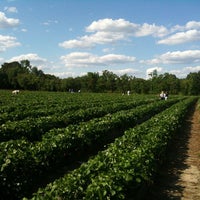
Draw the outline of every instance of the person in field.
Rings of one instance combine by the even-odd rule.
[[[168,92],[166,91],[164,96],[166,101],[168,98]]]
[[[16,95],[17,93],[18,95],[20,91],[18,90],[14,90],[13,89],[12,94]]]
[[[165,93],[163,90],[160,94],[160,99],[163,100],[167,100],[168,98],[168,92],[166,91]]]
[[[161,91],[160,95],[160,99],[163,100],[165,99],[165,95],[164,91]]]

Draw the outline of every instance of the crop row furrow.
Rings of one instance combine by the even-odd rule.
[[[107,102],[99,102],[93,103],[95,102],[90,103],[83,101],[78,103],[76,102],[71,102],[73,103],[66,102],[58,104],[50,103],[46,105],[40,105],[40,104],[32,106],[30,105],[15,105],[14,107],[10,106],[7,106],[1,107],[0,122],[0,124],[6,123],[8,121],[14,121],[21,120],[28,117],[34,118],[58,114],[64,114],[67,112],[74,111],[80,109],[86,109],[88,108],[101,106],[110,104]],[[6,108],[10,110],[8,112]]]
[[[87,122],[76,125],[69,126],[65,129],[54,129],[44,135],[41,141],[31,145],[27,142],[22,140],[14,142],[12,141],[0,143],[0,150],[2,150],[2,154],[0,158],[1,173],[0,178],[0,190],[5,192],[6,195],[13,194],[18,195],[29,191],[33,186],[34,182],[39,180],[40,175],[56,166],[56,164],[60,162],[65,158],[67,159],[76,155],[76,152],[82,152],[88,146],[99,144],[106,144],[114,132],[122,134],[123,131],[149,118],[165,109],[179,100],[170,100],[168,101],[161,101],[137,107],[137,108],[125,111],[118,112],[111,115],[109,114],[104,117],[91,120]]]
[[[60,128],[68,126],[69,124],[73,124],[78,123],[82,121],[86,121],[96,117],[101,117],[109,113],[113,113],[121,110],[125,110],[133,108],[140,105],[145,104],[152,102],[152,100],[142,100],[138,101],[135,101],[127,103],[118,103],[110,105],[110,104],[102,106],[94,107],[88,107],[79,109],[74,111],[70,111],[65,113],[61,113],[58,111],[53,115],[51,115],[43,117],[34,118],[30,117],[23,120],[17,121],[9,121],[5,123],[0,126],[0,141],[6,141],[12,139],[19,139],[22,137],[24,137],[30,141],[32,141],[39,140],[44,133],[53,128]]]
[[[0,124],[2,124],[6,122],[7,121],[14,121],[21,120],[28,117],[34,118],[51,115],[65,114],[67,112],[74,111],[80,109],[87,109],[87,108],[103,106],[110,104],[110,105],[114,103],[114,102],[101,101],[95,102],[87,102],[83,100],[82,102],[71,102],[73,103],[65,102],[61,102],[56,104],[54,103],[50,103],[46,105],[41,104],[33,105],[33,106],[26,104],[28,105],[23,105],[7,106],[1,107]],[[9,108],[9,111],[5,110],[7,109]],[[148,100],[146,101],[150,101],[152,100]],[[124,104],[127,102],[123,102]]]
[[[176,104],[170,108],[138,126],[125,132],[124,136],[117,139],[106,150],[99,152],[97,156],[84,163],[78,168],[53,182],[49,184],[44,188],[37,191],[32,198],[32,200],[52,199],[61,199],[65,200],[78,199],[85,199],[89,200],[98,199],[130,199],[130,197],[133,199],[137,198],[141,193],[139,193],[143,187],[151,182],[163,157],[165,151],[169,140],[173,138],[173,136],[181,126],[189,108],[197,101],[193,98],[189,98]]]

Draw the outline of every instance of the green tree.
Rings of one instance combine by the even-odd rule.
[[[150,89],[151,85],[148,83],[152,81],[145,80],[141,78],[137,78],[135,77],[131,79],[131,91],[132,93],[143,94],[147,94],[149,93],[151,88]]]
[[[200,86],[200,70],[198,73],[194,72],[195,73],[189,73],[191,74],[187,75],[186,79],[188,80],[188,91],[189,95],[199,95],[200,93],[200,88],[199,90]]]
[[[180,89],[180,84],[179,80],[175,75],[167,73],[163,74],[161,74],[158,76],[153,77],[149,82],[151,86],[151,93],[160,93],[160,91],[167,91],[171,94],[178,94]]]
[[[178,78],[174,75],[173,74],[165,73],[163,77],[163,89],[166,91],[170,92],[172,94],[178,94],[180,91],[180,82]]]
[[[118,76],[114,74],[114,73],[107,70],[105,70],[101,73],[103,74],[99,77],[99,83],[97,87],[100,87],[102,91],[103,87],[104,89],[104,90],[113,92],[115,91],[117,87],[116,83],[117,77]]]
[[[38,77],[33,74],[19,74],[17,77],[18,82],[20,86],[20,88],[22,88],[26,90],[40,90],[40,81],[41,81]]]
[[[18,62],[12,62],[10,63],[4,63],[2,66],[2,72],[7,75],[8,85],[9,89],[13,88],[15,89],[19,88],[19,85],[17,81],[17,77],[18,73],[22,73],[23,72],[23,68],[21,66]]]
[[[83,88],[87,91],[92,92],[98,92],[97,85],[97,84],[99,77],[99,73],[88,72],[87,75],[83,76],[82,83]]]
[[[38,68],[36,67],[32,67],[31,69],[31,73],[35,75],[40,77],[44,76],[44,72],[42,70],[38,70]]]
[[[180,81],[180,94],[187,95],[189,95],[189,80],[185,78],[183,79],[178,80]]]
[[[32,70],[31,69],[30,61],[28,60],[22,60],[20,63],[22,68],[23,68],[28,71]]]
[[[131,90],[130,81],[131,83],[131,78],[126,74],[123,75],[118,78],[118,83],[117,87],[121,89],[119,90],[123,93],[125,93],[129,90]]]

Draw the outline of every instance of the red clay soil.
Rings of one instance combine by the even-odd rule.
[[[144,199],[147,200],[200,200],[200,111],[196,106],[190,113],[187,118],[184,126],[181,130],[176,136],[169,148],[166,160],[159,173],[155,180],[154,184]]]

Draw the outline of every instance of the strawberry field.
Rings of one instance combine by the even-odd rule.
[[[170,141],[182,125],[189,110],[197,101],[197,97],[172,96],[167,100],[159,100],[158,96],[152,95],[133,95],[109,94],[76,93],[46,92],[33,92],[23,91],[16,95],[12,95],[10,91],[2,91],[0,93],[0,196],[4,199],[70,199],[129,199],[134,198],[139,199],[146,189],[152,182],[160,164],[164,161],[166,151]]]

